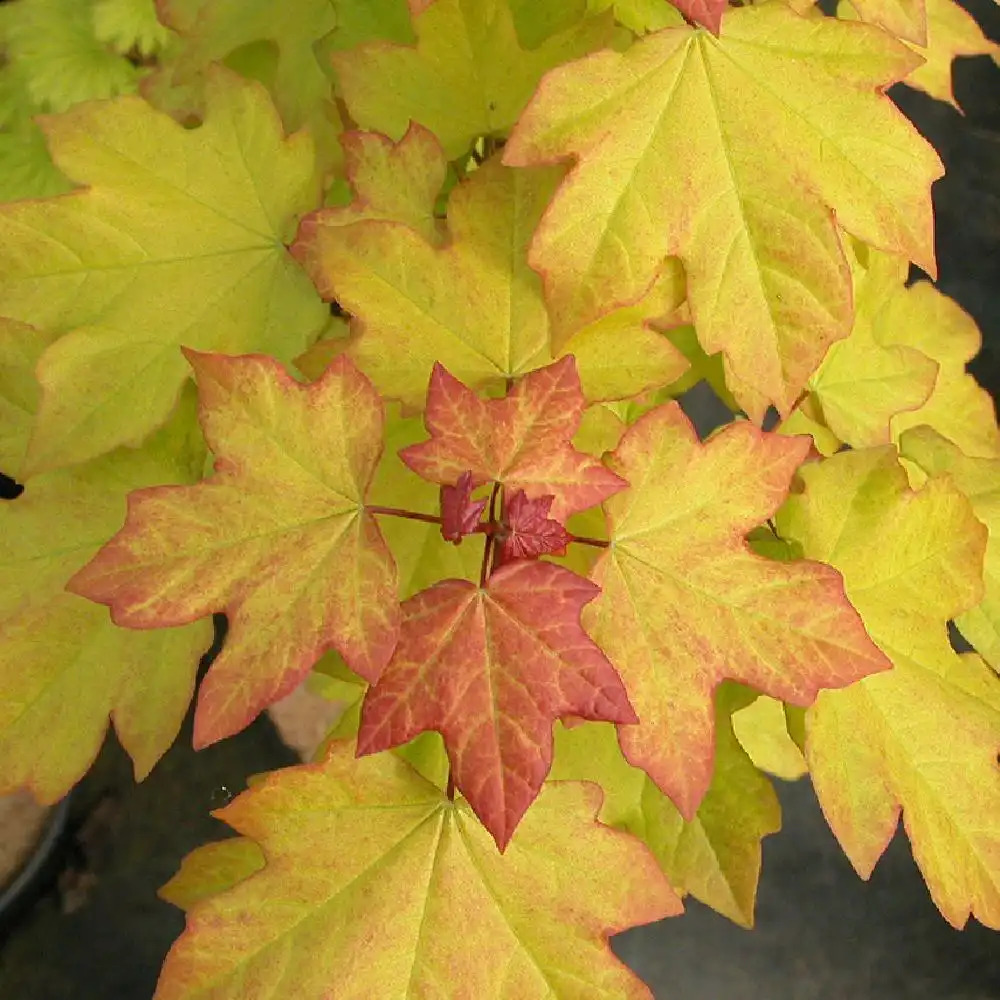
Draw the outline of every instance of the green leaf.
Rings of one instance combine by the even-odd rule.
[[[24,472],[29,475],[91,458],[122,444],[137,444],[166,419],[189,372],[179,346],[267,352],[285,361],[300,353],[321,328],[329,314],[308,280],[287,253],[283,241],[293,234],[297,215],[318,201],[309,137],[301,135],[286,139],[264,89],[217,69],[209,94],[209,113],[202,127],[189,131],[134,96],[103,104],[86,104],[43,122],[58,166],[86,188],[61,198],[0,204],[0,313],[63,336],[44,353],[38,371],[44,393]]]
[[[380,41],[365,43],[331,55],[338,82],[352,117],[360,126],[400,140],[412,119],[426,126],[439,138],[449,160],[467,154],[479,136],[504,134],[513,125],[545,72],[554,66],[597,49],[607,41],[610,23],[607,18],[588,18],[546,39],[539,47],[526,50],[519,44],[507,0],[436,0],[413,20],[417,42],[413,48]]]

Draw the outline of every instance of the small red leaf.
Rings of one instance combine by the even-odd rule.
[[[518,561],[495,571],[484,588],[462,580],[444,580],[404,602],[401,636],[392,659],[377,682],[366,692],[357,744],[359,757],[402,744],[429,729],[443,734],[456,786],[503,850],[552,766],[553,720],[571,715],[630,724],[637,720],[617,672],[580,625],[580,610],[600,592],[594,584],[562,567],[546,562]]]
[[[473,501],[470,496],[473,488],[471,471],[466,471],[458,479],[456,485],[445,485],[441,487],[440,496],[441,514],[442,518],[441,531],[444,538],[458,544],[463,536],[475,532],[488,499]]]
[[[558,521],[547,517],[554,498],[550,495],[529,500],[523,490],[517,490],[505,504],[505,518],[507,533],[503,536],[500,547],[500,562],[504,563],[517,559],[531,559],[546,554],[564,555],[572,537]]]
[[[626,482],[606,468],[598,459],[577,450],[570,444],[582,417],[585,403],[573,357],[568,356],[544,368],[530,372],[502,399],[483,399],[437,364],[434,368],[428,393],[425,420],[430,440],[400,450],[402,460],[421,477],[441,485],[452,484],[469,469],[474,487],[493,480],[512,490],[521,489],[530,497],[553,496],[552,515],[559,519],[596,505],[626,487]]]

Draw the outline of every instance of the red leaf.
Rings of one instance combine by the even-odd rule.
[[[553,496],[552,515],[563,521],[569,514],[592,507],[626,487],[626,482],[604,467],[598,459],[578,451],[569,442],[578,429],[585,403],[573,358],[569,356],[527,375],[503,399],[482,399],[437,364],[432,374],[424,419],[431,439],[401,450],[400,456],[419,476],[442,485],[452,484],[465,472],[471,470],[473,486],[490,481],[501,482],[511,490],[522,489],[532,499],[545,494]]]
[[[728,5],[728,0],[669,0],[688,20],[705,27],[714,35],[719,36],[722,16]]]
[[[523,490],[517,490],[505,504],[505,520],[508,532],[502,539],[499,552],[501,564],[517,559],[532,559],[544,554],[564,555],[572,537],[559,522],[547,517],[554,498],[550,495],[529,500]]]
[[[443,734],[455,784],[503,850],[528,806],[535,799],[552,764],[552,721],[568,715],[626,723],[637,721],[617,672],[580,626],[580,610],[599,593],[592,582],[552,563],[519,561],[494,572],[484,589],[461,580],[445,580],[405,601],[400,639],[392,659],[363,702],[357,753],[362,756],[403,744],[428,729]]]
[[[466,471],[459,477],[456,486],[447,485],[441,486],[441,514],[442,518],[441,531],[444,538],[458,544],[463,536],[475,532],[488,500],[471,501],[472,483],[472,475],[470,471]]]

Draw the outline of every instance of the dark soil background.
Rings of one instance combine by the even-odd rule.
[[[962,933],[948,927],[933,906],[900,832],[867,884],[857,878],[826,826],[807,781],[779,786],[785,816],[783,832],[765,841],[756,930],[745,932],[692,900],[684,917],[628,932],[614,940],[614,950],[666,1000],[1000,1000],[1000,937],[972,922]],[[0,928],[0,1000],[151,1000],[164,954],[183,927],[183,915],[154,895],[192,848],[226,833],[208,814],[244,788],[246,775],[291,764],[295,759],[264,718],[236,737],[196,754],[190,748],[190,719],[172,750],[142,785],[133,784],[129,762],[111,736],[93,769],[72,794],[69,826],[49,889],[12,928]],[[984,335],[985,349],[970,368],[996,398],[1000,387],[1000,71],[987,57],[957,61],[954,88],[966,115],[901,86],[892,95],[944,158],[949,173],[934,188],[938,230],[939,287],[975,316]],[[1000,8],[990,0],[968,0],[968,7],[992,39],[1000,39]],[[712,405],[696,392],[689,405],[704,427],[713,423]]]

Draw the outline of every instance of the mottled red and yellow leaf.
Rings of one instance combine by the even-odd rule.
[[[344,358],[334,362],[319,381],[306,385],[295,382],[274,359],[258,356],[232,357],[187,352],[198,381],[202,428],[216,458],[215,475],[193,486],[151,488],[131,495],[127,524],[71,582],[73,591],[109,605],[116,623],[137,629],[184,624],[218,611],[226,611],[230,623],[226,644],[201,686],[195,721],[195,744],[201,747],[240,730],[270,703],[291,691],[326,648],[336,648],[353,670],[372,681],[391,656],[398,625],[395,565],[378,529],[362,506],[382,448],[383,407],[371,384]]]
[[[562,521],[569,514],[592,507],[625,487],[626,482],[603,466],[599,460],[575,449],[570,442],[579,427],[585,403],[572,357],[562,359],[519,380],[503,399],[483,399],[438,365],[433,369],[424,419],[431,439],[401,450],[401,459],[424,479],[444,485],[453,483],[465,472],[470,470],[475,487],[489,481],[500,482],[508,491],[523,490],[531,499],[552,495],[552,517]]]
[[[744,539],[748,532],[773,514],[787,494],[792,477],[808,451],[808,440],[761,432],[746,421],[730,424],[702,445],[676,402],[652,410],[629,429],[608,464],[631,483],[631,488],[606,502],[612,544],[594,570],[602,595],[584,611],[584,625],[621,673],[641,724],[619,729],[625,758],[648,773],[688,819],[693,817],[711,779],[713,754],[713,693],[722,679],[733,679],[794,704],[809,705],[823,687],[841,687],[889,665],[870,641],[858,616],[846,599],[838,572],[815,562],[776,562],[754,554]]]
[[[636,721],[619,676],[580,626],[580,609],[598,593],[592,582],[547,562],[518,561],[499,568],[482,588],[466,581],[446,580],[404,602],[399,644],[388,666],[366,695],[358,741],[358,753],[372,753],[405,743],[427,729],[442,733],[452,767],[454,782],[503,850],[541,787],[552,761],[552,722],[565,715],[627,723]]]

